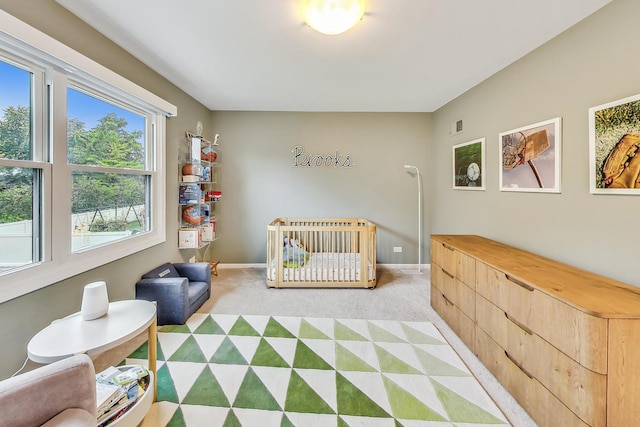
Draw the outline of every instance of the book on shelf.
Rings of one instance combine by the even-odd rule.
[[[145,391],[136,381],[127,386],[121,386],[128,389],[125,395],[124,395],[103,413],[97,417],[97,422],[98,426],[105,426],[115,421],[130,408]]]
[[[120,385],[96,382],[97,414],[100,415],[108,409],[121,398],[124,394],[123,388]]]
[[[149,383],[149,373],[145,368],[139,365],[130,365],[117,368],[112,366],[97,374],[96,378],[97,410],[97,426],[105,426],[113,422],[129,409],[145,391]]]

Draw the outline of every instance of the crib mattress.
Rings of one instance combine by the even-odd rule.
[[[324,281],[335,282],[349,282],[360,281],[360,253],[334,253],[320,252],[318,253],[311,253],[307,262],[301,267],[294,268],[284,267],[282,281],[303,281],[320,282]],[[268,271],[268,280],[276,280],[277,274],[276,260],[274,259],[270,264]],[[368,276],[367,280],[371,280],[375,279],[375,273],[372,263],[368,261]]]

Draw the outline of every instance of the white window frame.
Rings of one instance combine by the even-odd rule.
[[[47,129],[33,130],[45,132],[50,158],[43,152],[43,158],[20,164],[42,170],[43,179],[42,200],[43,221],[41,227],[43,260],[0,275],[0,303],[4,302],[148,248],[166,241],[166,202],[165,198],[166,178],[165,172],[166,118],[177,115],[177,110],[175,106],[7,13],[0,9],[0,48],[25,62],[38,64],[47,70],[46,79],[51,94],[48,107],[52,113]],[[154,137],[152,146],[147,147],[149,164],[147,169],[152,175],[149,201],[152,207],[150,231],[78,252],[71,252],[71,176],[66,160],[67,146],[66,119],[66,87],[78,83],[100,92],[108,94],[128,105],[131,105],[153,114],[151,128],[146,130]],[[55,204],[52,203],[55,188]]]

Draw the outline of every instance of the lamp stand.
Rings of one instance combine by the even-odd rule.
[[[415,169],[418,182],[418,268],[417,272],[413,271],[405,271],[405,273],[416,274],[422,274],[421,268],[421,264],[422,234],[422,226],[421,228],[422,220],[422,215],[421,211],[422,201],[422,194],[421,175],[419,170],[417,166],[408,165],[404,165],[404,169]]]

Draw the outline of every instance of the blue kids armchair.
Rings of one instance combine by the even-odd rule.
[[[195,263],[166,263],[143,275],[141,279],[136,284],[136,299],[156,301],[157,305],[157,325],[178,324],[184,324],[190,316],[210,298],[211,288],[211,268],[209,262],[197,262]]]

